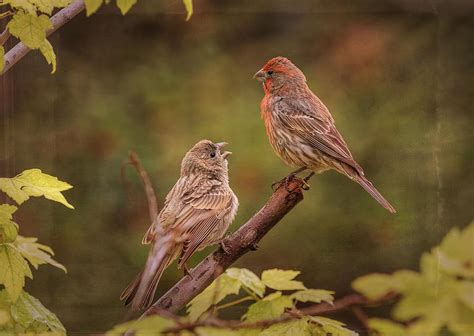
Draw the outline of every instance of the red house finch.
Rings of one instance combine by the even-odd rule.
[[[308,178],[317,173],[330,169],[334,169],[360,184],[369,194],[391,213],[395,213],[395,209],[390,204],[377,190],[365,176],[362,168],[354,159],[341,135],[336,128],[334,120],[326,106],[322,102],[307,86],[304,74],[289,59],[282,57],[277,57],[268,61],[263,68],[256,73],[254,77],[263,83],[265,95],[261,103],[261,114],[271,145],[278,156],[288,165],[299,167],[291,176],[307,169],[313,170]]]
[[[193,146],[186,154],[182,161],[180,177],[165,199],[164,207],[148,230],[143,239],[144,244],[152,243],[152,247],[144,270],[123,292],[120,298],[127,304],[131,303],[133,309],[145,308],[151,305],[159,281],[165,269],[179,256],[178,267],[187,270],[186,263],[195,251],[216,243],[220,242],[236,214],[238,206],[238,199],[229,186],[227,157],[231,152],[221,150],[226,143],[213,143],[208,140],[202,140]]]

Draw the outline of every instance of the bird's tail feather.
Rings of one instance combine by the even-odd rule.
[[[352,177],[358,183],[380,204],[391,213],[396,213],[395,209],[382,195],[366,177],[358,174]]]
[[[153,246],[147,261],[144,271],[139,274],[125,289],[122,293],[120,297],[121,300],[125,300],[125,305],[131,304],[132,310],[145,309],[152,305],[155,293],[160,279],[164,271],[172,262],[176,257],[175,251],[165,246],[158,247],[156,243]],[[167,250],[163,250],[164,247]]]

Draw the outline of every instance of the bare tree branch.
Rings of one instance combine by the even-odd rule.
[[[0,46],[3,46],[8,39],[11,35],[11,34],[8,29],[9,28],[5,28],[5,29],[0,35]]]
[[[149,177],[146,171],[143,167],[136,153],[132,151],[129,154],[129,159],[128,163],[134,166],[140,176],[144,187],[147,200],[150,219],[152,224],[154,222],[158,213],[157,198],[153,187]]]
[[[62,9],[52,17],[51,17],[50,21],[52,22],[53,27],[46,32],[47,37],[65,24],[85,9],[84,0],[77,0],[68,6]],[[5,63],[4,68],[0,75],[2,75],[5,73],[14,65],[28,53],[31,49],[27,47],[23,42],[19,42],[4,55]]]
[[[225,252],[222,246],[216,251],[210,255],[192,270],[189,275],[185,276],[147,310],[141,317],[152,315],[159,314],[164,310],[175,313],[181,309],[197,295],[207,287],[232,264],[243,255],[252,250],[255,250],[259,241],[299,202],[303,199],[302,188],[306,183],[299,178],[295,178],[290,181],[288,187],[292,192],[287,191],[283,183],[272,195],[262,209],[234,233],[224,240],[224,244]]]

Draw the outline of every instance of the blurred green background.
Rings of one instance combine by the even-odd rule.
[[[125,311],[117,296],[144,264],[149,247],[139,244],[149,224],[146,199],[140,181],[131,167],[126,170],[126,184],[121,177],[121,167],[131,149],[135,150],[149,173],[161,201],[177,179],[182,156],[194,143],[203,138],[229,142],[231,184],[240,200],[240,210],[231,230],[235,230],[260,208],[271,193],[270,185],[291,171],[272,153],[258,112],[263,88],[251,77],[271,56],[287,56],[305,72],[310,88],[326,103],[358,162],[364,167],[367,175],[399,212],[391,216],[356,184],[332,171],[313,178],[304,201],[264,238],[258,250],[243,257],[237,265],[258,273],[269,268],[298,269],[306,286],[336,290],[338,297],[350,292],[350,280],[365,273],[417,267],[421,253],[436,244],[452,226],[466,226],[473,217],[473,142],[472,125],[474,50],[474,21],[470,2],[380,1],[195,1],[195,15],[186,23],[181,1],[141,1],[124,17],[111,5],[89,18],[81,14],[50,38],[58,57],[58,71],[54,76],[38,52],[31,53],[1,79],[0,176],[13,176],[27,168],[39,168],[75,186],[64,195],[77,208],[73,211],[39,198],[22,205],[16,217],[23,235],[39,236],[41,242],[54,248],[57,259],[69,269],[67,276],[50,267],[42,267],[25,288],[59,316],[71,334],[103,331],[122,320]],[[163,293],[182,276],[173,265],[164,275],[157,294]],[[195,255],[192,263],[198,263],[212,248]]]

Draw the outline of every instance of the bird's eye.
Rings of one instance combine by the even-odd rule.
[[[216,152],[214,151],[213,151],[210,153],[210,157],[213,158],[217,157],[216,156]]]
[[[274,71],[270,70],[266,72],[268,73],[267,74],[271,76],[273,73],[273,72]]]

